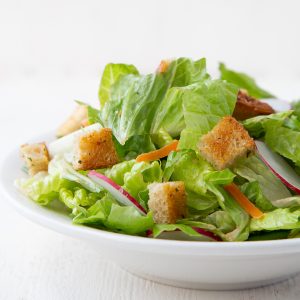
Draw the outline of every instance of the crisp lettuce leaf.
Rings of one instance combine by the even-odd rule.
[[[271,231],[275,230],[300,229],[300,209],[294,210],[287,208],[279,208],[275,210],[267,213],[262,217],[258,219],[252,219],[250,225],[250,231],[257,231],[266,230]]]
[[[164,238],[169,238],[164,233],[168,232],[172,232],[172,239],[176,238],[176,237],[180,240],[187,240],[210,241],[211,239],[206,236],[201,235],[201,234],[194,230],[191,226],[183,224],[155,224],[153,228],[153,236],[154,238],[162,236]],[[183,233],[186,237],[181,234],[179,233]]]
[[[173,141],[172,137],[166,130],[162,129],[161,129],[156,133],[151,135],[151,139],[154,144],[159,148],[161,148],[169,144]]]
[[[125,161],[117,164],[112,167],[113,168],[106,169],[104,173],[108,177],[116,183],[122,186],[124,183],[124,176],[128,171],[129,173],[136,162],[134,161],[136,160],[131,160],[129,161]]]
[[[212,195],[206,194],[208,195],[201,195],[188,191],[187,192],[187,205],[189,209],[189,215],[195,217],[204,217],[213,212],[217,209],[219,205],[217,199]]]
[[[295,131],[300,131],[300,121],[298,117],[294,114],[292,115],[284,121],[283,126],[287,128],[289,128]]]
[[[58,173],[49,176],[46,172],[41,172],[30,178],[23,178],[15,181],[16,186],[27,196],[34,201],[41,205],[47,205],[51,203],[54,199],[58,199],[60,188],[68,188],[77,187],[76,183],[74,183],[61,177]]]
[[[72,165],[65,161],[65,160],[62,156],[58,155],[57,155],[50,161],[48,169],[49,174],[52,175],[60,174],[61,177],[70,181],[78,184],[90,191],[93,192],[98,193],[104,190],[103,189],[100,185],[97,184],[88,177],[81,173],[76,171],[72,166]]]
[[[116,81],[121,77],[125,75],[131,74],[138,75],[139,73],[135,66],[126,64],[119,64],[109,63],[111,64],[107,64],[103,72],[98,94],[101,106],[103,107],[106,102],[109,101],[111,94],[111,88]]]
[[[299,118],[300,118],[300,100],[293,102],[292,105],[292,109],[294,110],[294,114]]]
[[[153,212],[149,212],[146,216],[142,216],[134,207],[130,206],[120,206],[116,204],[112,204],[111,210],[104,224],[109,228],[120,230],[126,233],[131,234],[136,234],[145,232],[147,230],[152,228],[154,224],[152,213]]]
[[[265,138],[266,143],[272,150],[294,162],[298,166],[300,166],[300,132],[295,131],[291,129],[282,127],[274,126],[267,126]]]
[[[244,73],[237,72],[229,69],[222,63],[220,63],[219,68],[221,75],[221,79],[225,80],[228,82],[235,84],[239,88],[247,90],[250,95],[254,97],[259,99],[266,98],[275,98],[275,96],[268,92],[258,86],[253,78],[249,76]]]
[[[204,176],[204,180],[207,182],[214,184],[222,185],[226,185],[232,183],[236,175],[233,173],[228,169],[226,169],[219,171],[215,171],[208,173],[207,172]]]
[[[190,85],[194,83],[198,83],[204,80],[210,78],[206,71],[206,59],[204,58],[194,61],[188,58],[183,57],[172,61],[170,68],[173,68],[173,73],[174,73],[171,85],[170,87],[181,87]]]
[[[139,154],[146,153],[151,151],[156,150],[156,148],[153,142],[152,136],[148,135],[136,135],[131,137],[126,141],[125,145],[120,145],[122,148],[123,155],[126,160],[135,159]]]
[[[223,221],[219,218],[219,224],[223,225],[224,228],[231,228],[228,224],[230,216],[232,221],[235,225],[235,227],[232,231],[228,232],[224,236],[226,240],[231,241],[243,241],[248,239],[249,233],[249,224],[250,218],[248,214],[244,210],[228,193],[226,193],[224,189],[217,185],[211,183],[207,183],[208,188],[216,197],[218,201],[221,208],[227,214],[223,214]]]
[[[242,192],[246,195],[249,200],[254,203],[256,207],[260,208],[263,211],[267,211],[274,210],[275,208],[271,201],[270,201],[264,196],[261,188],[258,182],[259,181],[251,181],[253,182],[248,182],[244,184],[240,187]]]
[[[252,137],[258,138],[265,134],[266,126],[281,126],[288,118],[294,112],[291,110],[289,111],[281,112],[273,114],[267,115],[257,116],[252,118],[246,119],[246,120],[242,122],[243,126],[244,126]]]
[[[236,86],[221,80],[207,80],[192,89],[185,92],[183,98],[183,109],[186,128],[182,131],[179,145],[180,149],[191,149],[196,150],[201,136],[210,131],[218,122],[221,118],[232,114],[235,106],[238,90]]]
[[[186,90],[192,89],[200,83],[210,78],[206,71],[206,62],[205,58],[196,61],[186,58],[179,58],[171,63],[170,69],[171,67],[174,73],[170,88],[161,102],[153,121],[152,132],[156,132],[162,128],[174,137],[179,136],[181,131],[185,128],[185,124],[182,106],[183,100],[183,96]]]
[[[218,210],[207,216],[203,221],[206,223],[212,224],[213,225],[217,228],[223,233],[226,234],[231,232],[235,230],[236,226],[236,225],[228,212],[222,210]]]
[[[134,207],[128,206],[119,206],[116,202],[111,196],[108,195],[99,200],[92,206],[88,209],[86,214],[82,213],[76,216],[73,221],[76,224],[84,224],[92,226],[100,227],[104,227],[111,230],[116,231],[120,231],[129,234],[138,234],[143,233],[147,230],[152,228],[154,224],[153,220],[152,213],[148,213],[146,216],[142,216]]]
[[[254,181],[258,182],[261,190],[264,197],[272,203],[273,200],[283,199],[291,196],[291,194],[284,184],[278,179],[260,159],[257,156],[253,155],[246,158],[240,160],[233,166],[232,170],[237,174],[243,178],[250,182],[254,182]]]
[[[157,182],[161,182],[162,180],[163,172],[160,165],[158,161],[151,162],[153,163],[145,162],[141,162],[137,163],[132,167],[130,171],[124,174],[124,183],[123,188],[136,199],[138,200],[141,205],[145,208],[147,208],[147,204],[149,197],[148,192],[148,188],[147,188],[150,183]]]
[[[114,85],[111,90],[111,97],[110,101],[107,101],[103,109],[102,118],[105,127],[112,128],[114,134],[118,141],[123,145],[131,137],[137,135],[143,135],[151,133],[152,122],[158,106],[165,95],[169,86],[171,74],[167,72],[168,73],[151,74],[143,76],[127,75],[120,78]]]
[[[166,181],[172,180],[177,181],[175,180],[184,181],[186,190],[200,195],[206,195],[207,189],[204,179],[205,174],[214,171],[211,165],[199,156],[192,150],[184,150],[182,151],[172,152],[168,157],[164,172],[163,180]]]
[[[295,207],[299,206],[300,208],[300,196],[291,196],[293,197],[283,198],[285,199],[280,199],[273,201],[273,205],[276,207],[281,208],[288,208]]]

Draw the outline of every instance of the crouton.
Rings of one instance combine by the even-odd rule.
[[[153,215],[155,223],[161,224],[166,223],[175,223],[177,219],[182,218],[186,215],[186,198],[185,187],[184,182],[180,181],[175,182],[153,183],[148,186],[149,190],[149,198],[148,205],[150,210],[153,211]]]
[[[77,137],[75,141],[75,148],[73,160],[73,165],[74,169],[79,170],[87,170],[101,168],[110,167],[118,162],[118,157],[112,138],[112,133],[111,129],[107,128],[101,128],[101,129],[86,133]]]
[[[237,99],[236,105],[232,116],[238,120],[243,120],[260,115],[267,115],[271,114],[275,112],[273,108],[268,104],[249,96],[248,92],[244,90],[240,90],[238,94]]]
[[[24,159],[29,175],[32,176],[41,171],[47,171],[48,169],[49,160],[50,160],[48,151],[46,146],[45,143],[38,143],[34,144],[26,144],[22,145],[20,150],[22,158]]]
[[[232,165],[235,161],[237,159],[246,155],[255,149],[255,144],[253,140],[248,133],[238,121],[231,116],[227,116],[220,120],[218,124],[208,133],[201,138],[199,145],[199,150],[203,157],[214,166],[217,170],[221,170]]]
[[[74,111],[62,125],[58,128],[56,133],[57,137],[61,137],[73,132],[81,128],[84,121],[88,119],[87,106],[85,105],[78,105]]]

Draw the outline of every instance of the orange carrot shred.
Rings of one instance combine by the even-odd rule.
[[[265,214],[253,204],[239,189],[234,183],[231,183],[231,184],[224,186],[224,188],[240,205],[250,216],[256,219],[261,217]]]
[[[173,151],[176,151],[178,144],[178,140],[174,140],[174,141],[167,145],[157,150],[152,151],[147,153],[144,153],[138,156],[137,155],[136,161],[138,162],[155,160],[168,156],[169,153]]]

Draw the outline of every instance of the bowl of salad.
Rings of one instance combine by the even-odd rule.
[[[110,63],[105,67],[99,87],[99,107],[94,107],[77,100],[76,109],[57,129],[55,133],[46,134],[28,141],[12,152],[4,160],[1,170],[2,190],[21,213],[36,222],[65,234],[89,241],[106,256],[130,272],[152,280],[181,287],[213,289],[235,289],[258,286],[281,280],[300,271],[300,202],[300,104],[281,101],[263,89],[248,75],[228,69],[224,64],[220,64],[220,78],[214,79],[206,72],[206,59],[181,58],[162,61],[154,73],[143,75],[132,65]]]

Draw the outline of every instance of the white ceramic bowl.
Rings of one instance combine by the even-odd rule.
[[[223,289],[239,289],[260,286],[282,280],[300,271],[300,239],[269,241],[224,243],[226,242],[199,242],[152,239],[108,232],[87,227],[73,225],[70,218],[55,208],[51,209],[39,206],[22,195],[13,185],[14,180],[22,175],[21,168],[21,163],[18,157],[17,149],[8,154],[3,161],[0,172],[0,179],[2,190],[5,196],[22,215],[35,222],[64,234],[87,241],[105,256],[133,274],[162,283],[176,286],[189,288],[218,290]],[[48,140],[46,134],[42,140]]]

